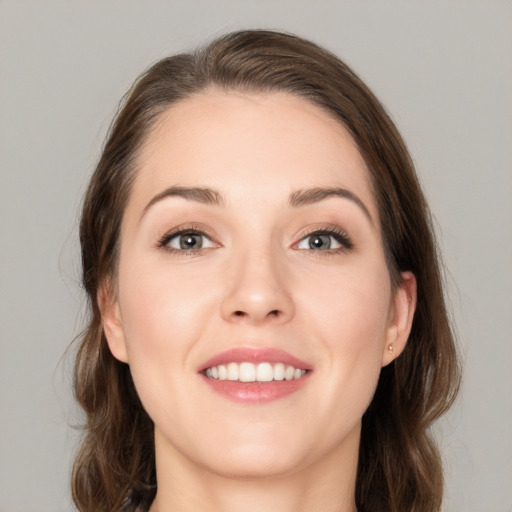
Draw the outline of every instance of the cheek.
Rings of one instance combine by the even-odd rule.
[[[340,355],[339,362],[344,365],[347,372],[359,372],[361,379],[367,371],[373,374],[380,372],[384,344],[387,330],[390,307],[390,289],[388,281],[380,279],[382,274],[373,276],[371,274],[362,276],[354,282],[350,283],[344,291],[339,293],[335,302],[339,305],[339,313],[337,317],[337,326],[333,326],[333,331],[340,333],[337,339],[332,339],[332,350]]]
[[[363,414],[372,398],[380,373],[389,317],[391,290],[387,273],[369,270],[362,272],[353,272],[344,276],[340,274],[324,281],[325,285],[321,287],[316,286],[316,299],[302,306],[309,311],[309,324],[306,329],[315,334],[320,341],[319,346],[329,356],[323,361],[321,369],[331,378],[325,385],[326,398],[340,397],[344,407],[354,410],[354,419]],[[342,412],[334,408],[334,415]]]
[[[163,361],[163,356],[172,356],[171,361],[183,360],[188,350],[200,336],[202,330],[212,316],[212,295],[204,291],[209,290],[208,277],[203,274],[190,272],[170,271],[163,263],[154,261],[144,267],[135,263],[126,265],[124,275],[120,278],[123,288],[119,290],[121,311],[128,351],[134,355],[133,360],[137,363],[137,356],[153,357]],[[130,272],[129,268],[137,268],[137,272]],[[124,270],[121,266],[120,273]]]
[[[139,265],[131,258],[124,266],[120,265],[119,294],[121,312],[131,374],[139,396],[147,412],[157,425],[165,425],[170,429],[175,428],[177,417],[195,417],[189,413],[190,400],[182,400],[183,391],[191,382],[183,380],[195,377],[195,369],[191,364],[190,354],[196,346],[213,315],[214,300],[210,293],[205,293],[205,277],[177,271],[169,272],[167,266],[157,262],[145,266]],[[137,269],[136,273],[129,270]]]
[[[379,345],[385,335],[390,312],[391,287],[386,269],[369,265],[361,268],[348,268],[342,271],[334,271],[324,276],[322,280],[318,280],[313,276],[305,278],[302,285],[303,289],[301,294],[304,298],[303,309],[312,312],[309,316],[317,329],[321,329],[324,335],[325,342],[329,344],[332,350],[341,350],[345,348],[359,352],[369,347]]]

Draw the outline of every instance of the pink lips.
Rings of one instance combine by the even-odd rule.
[[[198,371],[201,372],[210,367],[233,362],[239,363],[248,362],[256,364],[261,362],[278,363],[280,362],[286,365],[290,365],[300,369],[312,370],[311,365],[291,355],[287,352],[282,350],[270,348],[255,348],[241,347],[228,350],[217,355],[202,364]]]
[[[240,403],[265,403],[285,397],[301,389],[309,380],[312,369],[311,365],[282,350],[270,348],[248,348],[244,347],[229,350],[221,353],[208,360],[198,368],[199,375],[210,388],[217,393],[233,401]],[[252,382],[248,383],[236,381],[222,380],[207,378],[204,372],[207,368],[231,362],[241,363],[246,361],[255,364],[263,362],[280,363],[309,371],[300,379],[264,382]]]

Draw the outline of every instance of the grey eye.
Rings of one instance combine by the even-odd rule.
[[[343,246],[341,244],[333,235],[322,233],[315,233],[304,238],[300,241],[297,247],[299,249],[304,249],[320,251],[333,249],[337,249]]]
[[[210,247],[213,247],[213,242],[205,235],[198,233],[189,232],[191,233],[184,233],[178,234],[172,237],[167,244],[167,246],[174,249],[183,250],[197,250]]]

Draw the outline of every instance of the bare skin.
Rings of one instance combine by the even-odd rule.
[[[158,490],[151,512],[235,511],[326,512],[353,512],[361,420],[377,386],[380,369],[400,354],[406,344],[415,307],[416,285],[413,274],[405,272],[400,287],[392,289],[382,246],[377,208],[364,161],[345,128],[307,100],[281,93],[247,94],[210,90],[172,106],[155,126],[141,155],[135,183],[123,218],[119,268],[115,287],[105,283],[99,295],[106,335],[114,357],[129,364],[139,396],[155,425]],[[239,348],[280,350],[305,362],[307,380],[295,391],[276,400],[235,401],[210,386],[204,370],[205,362],[224,351]]]

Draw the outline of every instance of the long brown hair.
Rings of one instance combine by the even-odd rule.
[[[137,396],[128,366],[112,357],[105,340],[97,298],[98,288],[106,279],[115,280],[121,222],[134,174],[137,156],[156,120],[172,104],[212,86],[227,90],[254,92],[286,91],[311,101],[339,120],[352,135],[368,167],[379,211],[382,237],[391,281],[395,286],[399,283],[401,271],[412,271],[417,279],[418,293],[417,307],[409,340],[401,356],[382,370],[375,396],[363,419],[356,488],[356,502],[359,512],[432,512],[440,510],[443,487],[442,467],[439,452],[429,433],[429,427],[452,403],[458,390],[459,370],[452,330],[445,306],[439,260],[429,211],[404,142],[382,106],[365,84],[336,56],[312,43],[292,35],[269,31],[252,30],[232,33],[219,38],[193,53],[176,55],[159,61],[138,79],[126,97],[112,127],[84,200],[80,229],[84,286],[89,300],[90,318],[76,356],[74,386],[76,398],[86,414],[85,434],[74,465],[72,488],[75,503],[81,512],[147,511],[156,493],[153,425]]]

